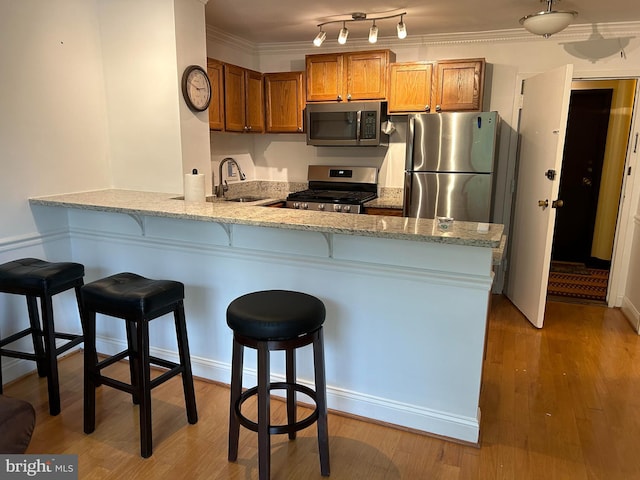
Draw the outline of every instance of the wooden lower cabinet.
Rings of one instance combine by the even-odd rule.
[[[364,207],[364,213],[370,215],[375,215],[396,216],[403,216],[403,210],[400,208],[373,207],[372,207]]]

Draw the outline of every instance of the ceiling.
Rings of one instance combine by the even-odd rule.
[[[443,34],[459,32],[478,32],[522,28],[518,22],[522,16],[546,9],[546,2],[535,0],[365,0],[244,0],[240,1],[218,0],[209,0],[206,6],[206,24],[256,44],[290,42],[311,42],[319,30],[317,25],[326,21],[349,19],[354,12],[365,12],[371,17],[407,12],[404,19],[409,37],[413,35]],[[554,4],[554,10],[575,10],[580,13],[573,24],[587,24],[640,21],[640,9],[636,0],[563,0]],[[350,38],[366,38],[371,21],[347,23]],[[397,18],[377,22],[380,38],[394,36]],[[324,26],[327,36],[326,44],[337,37],[341,23]]]

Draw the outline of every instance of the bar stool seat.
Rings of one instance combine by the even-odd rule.
[[[56,357],[83,342],[83,334],[59,332],[55,331],[52,296],[71,289],[75,289],[77,303],[80,308],[80,288],[83,284],[84,268],[82,264],[70,262],[50,262],[34,258],[23,258],[0,265],[0,292],[5,293],[22,295],[26,296],[30,327],[0,340],[0,360],[2,356],[34,361],[36,362],[38,373],[41,377],[47,377],[50,415],[56,415],[60,413],[59,377]],[[31,336],[34,353],[7,348],[8,345],[26,336]],[[42,317],[42,326],[38,310],[37,300],[39,298]],[[0,365],[0,395],[2,391],[2,371]],[[55,339],[64,339],[64,343],[58,346]]]
[[[233,331],[229,440],[228,461],[237,461],[240,425],[258,433],[259,479],[266,480],[270,478],[270,435],[287,433],[291,440],[295,439],[296,432],[317,422],[319,455],[322,476],[329,476],[330,472],[327,415],[326,386],[323,343],[323,328],[326,312],[323,302],[314,296],[299,292],[284,290],[267,290],[244,295],[231,302],[227,309],[227,324]],[[296,382],[296,349],[313,343],[315,390]],[[242,392],[244,346],[257,350],[258,385]],[[287,425],[270,425],[270,390],[286,390]],[[270,382],[270,351],[284,350],[286,359],[286,382]],[[296,419],[296,392],[303,393],[315,403],[315,410],[303,420]],[[242,403],[257,394],[258,417],[255,423],[242,414]]]
[[[151,390],[181,373],[188,421],[191,425],[197,423],[197,413],[184,310],[184,284],[169,280],[152,280],[133,273],[124,272],[89,283],[82,288],[82,303],[85,320],[84,431],[88,434],[95,430],[95,388],[99,385],[106,385],[131,394],[134,403],[140,406],[140,430],[141,456],[148,459],[152,454],[151,395]],[[101,361],[97,361],[96,342],[96,313],[124,319],[127,333],[127,349]],[[173,312],[174,317],[180,364],[149,355],[149,321]],[[126,357],[129,358],[131,383],[127,384],[102,374],[101,370]],[[151,379],[151,364],[167,370],[160,375]]]

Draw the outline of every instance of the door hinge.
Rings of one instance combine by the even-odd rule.
[[[635,135],[634,149],[634,153],[637,153],[638,142],[638,138],[639,134],[637,132]]]
[[[548,179],[552,181],[555,180],[556,175],[556,171],[554,169],[550,169],[545,172],[545,175]]]
[[[628,171],[627,175],[629,176],[631,175],[632,167],[630,166],[628,167]]]

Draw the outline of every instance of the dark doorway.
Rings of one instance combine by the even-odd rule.
[[[574,90],[571,94],[561,180],[559,188],[559,198],[564,202],[557,212],[552,254],[552,261],[577,263],[596,268],[609,268],[610,264],[604,265],[598,259],[592,258],[591,253],[607,134],[613,89],[595,89],[591,90]]]

